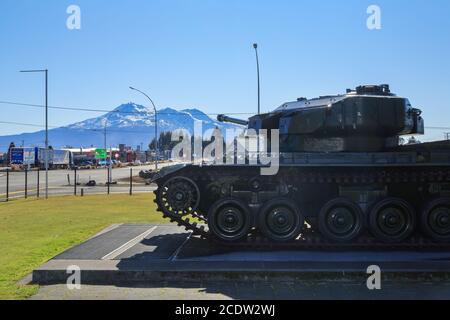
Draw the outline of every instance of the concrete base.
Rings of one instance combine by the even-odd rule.
[[[450,252],[390,251],[386,252],[368,251],[278,251],[250,250],[232,251],[191,236],[184,230],[172,225],[115,225],[85,242],[59,255],[33,271],[33,282],[39,284],[49,284],[66,283],[68,277],[67,268],[71,266],[78,266],[81,270],[81,282],[85,284],[114,284],[134,282],[169,281],[230,280],[255,280],[278,279],[282,280],[325,279],[344,280],[349,277],[367,279],[367,266],[377,265],[381,268],[383,277],[395,277],[419,279],[450,278]]]

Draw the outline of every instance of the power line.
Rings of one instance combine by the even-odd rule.
[[[53,129],[62,128],[77,130],[86,131],[103,132],[104,130],[105,129],[97,128],[84,128],[70,127],[70,128],[66,126],[49,126],[49,128],[55,128]],[[36,127],[40,128],[44,128],[45,126],[43,125],[27,123],[18,122],[0,121],[0,124],[8,124],[24,126]],[[108,130],[108,132],[127,133],[137,133],[137,131],[117,130]]]
[[[74,107],[52,106],[48,106],[48,108],[53,109],[75,111],[99,112],[106,113],[133,114],[149,113],[146,111],[127,111],[99,109],[93,108]],[[0,104],[15,105],[19,106],[41,108],[45,108],[44,105],[24,103],[19,102],[5,101],[0,101]],[[43,125],[18,122],[0,121],[0,123],[5,124],[19,125],[32,127],[36,127],[43,128]],[[424,129],[435,130],[450,130],[450,127],[436,126],[428,126]],[[104,129],[84,128],[80,128],[72,127],[72,129],[80,130],[95,131],[101,131]],[[255,113],[245,113],[221,113],[228,115],[252,115]],[[135,133],[137,131],[111,130],[107,131],[112,132]],[[175,114],[179,115],[184,113],[181,112],[156,112],[159,114]],[[220,115],[217,113],[202,113],[210,116],[215,115]],[[64,128],[64,126],[60,127],[56,126],[48,126],[54,128]],[[189,113],[185,113],[186,116],[190,115]]]
[[[8,124],[17,125],[28,126],[37,127],[41,128],[46,126],[35,124],[26,123],[16,122],[4,121],[0,121],[1,124]],[[56,127],[55,127],[53,128],[58,128]],[[49,127],[51,127],[50,125]]]
[[[107,113],[132,114],[137,114],[148,113],[148,111],[129,111],[111,110],[95,108],[79,107],[50,106],[47,107],[50,109],[64,110],[75,111],[98,112]],[[24,103],[21,102],[3,101],[0,100],[0,104],[22,106],[26,107],[45,108],[44,105]],[[199,111],[198,115],[204,114],[210,116],[216,116],[221,114],[228,115],[254,115],[254,113],[243,112],[229,113],[204,113]],[[450,130],[450,127],[438,126],[426,126],[425,129],[436,130]],[[183,111],[177,112],[163,112],[157,111],[158,114],[178,115],[182,114],[183,116]],[[184,115],[188,116],[190,114],[186,112]],[[30,126],[40,126],[38,125],[30,124]],[[0,123],[4,123],[8,124],[8,122],[4,122],[0,121]],[[10,123],[13,124],[21,124],[19,123]],[[28,125],[27,123],[23,125]],[[197,113],[193,113],[194,115]]]
[[[129,111],[111,110],[95,108],[79,107],[52,106],[48,106],[49,109],[65,110],[72,111],[99,112],[106,113],[133,114],[148,113],[148,111]],[[44,105],[24,103],[20,102],[4,101],[0,101],[0,104],[13,105],[28,107],[45,108]],[[255,113],[245,113],[241,112],[231,113],[206,113],[200,112],[197,114],[204,114],[213,116],[222,114],[233,115],[252,115]],[[157,114],[183,114],[183,111],[177,112],[164,112],[158,111]]]
[[[0,121],[1,124],[24,125],[23,126],[37,127],[41,128],[44,127],[43,125],[27,123],[18,122]],[[70,129],[80,130],[101,131],[104,129],[98,128],[83,128],[71,127]],[[432,126],[430,127],[425,127],[425,129],[436,130],[450,130],[450,127],[436,127]],[[135,133],[136,131],[113,130],[108,130],[108,132],[120,132]],[[69,128],[66,126],[50,126],[48,127],[55,128]]]
[[[431,127],[425,127],[426,129],[439,130],[450,130],[450,127],[439,127],[433,126]]]

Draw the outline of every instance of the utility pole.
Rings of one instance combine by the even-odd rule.
[[[48,151],[49,144],[48,137],[48,69],[44,69],[40,70],[23,70],[19,72],[27,73],[31,73],[40,72],[45,73],[45,149],[44,153],[45,157],[45,172],[46,170],[45,178],[46,182],[45,191],[45,196],[47,200],[48,198],[48,170],[49,166]]]
[[[109,189],[110,177],[110,169],[107,163],[108,156],[107,155],[107,119],[104,119],[104,147],[105,157],[104,162],[105,160],[105,166],[107,170],[107,183]]]
[[[446,132],[444,133],[445,139],[446,140],[450,140],[450,132]]]
[[[260,73],[259,64],[258,49],[257,51],[258,46],[256,42],[255,44],[254,42],[253,47],[255,50],[256,57],[257,71],[257,88],[258,102],[257,111],[258,109],[258,114],[260,114]]]
[[[112,177],[112,148],[110,145],[110,149],[109,156],[110,154],[109,160],[110,160],[108,168],[109,168],[109,176],[108,174],[109,179],[108,183],[111,184],[113,180]]]
[[[104,123],[104,148],[105,152],[107,149],[106,144],[107,146],[107,139],[106,141],[107,133],[107,121],[105,118]]]

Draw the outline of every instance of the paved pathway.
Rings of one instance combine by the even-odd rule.
[[[114,286],[83,285],[81,290],[68,290],[65,285],[51,285],[41,287],[38,293],[30,299],[36,300],[47,299],[117,299],[150,300],[154,299],[197,300],[210,299],[214,300],[245,299],[262,299],[266,300],[283,299],[408,299],[450,299],[450,282],[418,282],[398,283],[390,282],[382,283],[382,290],[369,291],[364,283],[347,281],[329,281],[323,280],[319,281],[310,281],[298,283],[290,282],[265,283],[245,282],[218,282],[210,283],[206,282],[198,283],[179,282],[142,285]]]

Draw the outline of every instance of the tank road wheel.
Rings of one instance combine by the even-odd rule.
[[[319,231],[329,240],[337,242],[350,242],[359,236],[362,230],[363,224],[363,213],[360,207],[350,200],[343,198],[337,198],[330,201],[324,205],[319,214],[318,220],[319,226]]]
[[[287,242],[295,239],[300,233],[304,224],[304,219],[295,203],[291,199],[281,198],[279,199],[274,199],[268,202],[261,210],[259,216],[259,228],[266,237],[277,242]]]
[[[374,236],[381,241],[391,243],[400,242],[408,238],[414,230],[415,224],[415,214],[414,210],[410,204],[402,199],[392,198],[387,198],[377,203],[372,209],[369,215],[369,227]]]
[[[162,211],[170,217],[177,218],[193,213],[197,209],[200,199],[200,193],[198,187],[194,181],[185,177],[174,177],[165,182],[160,189],[158,196]]]
[[[450,198],[440,198],[429,202],[422,213],[422,219],[421,224],[424,232],[431,238],[436,241],[442,242],[446,242],[450,241]]]
[[[227,198],[217,201],[210,209],[208,215],[208,225],[209,229],[216,238],[222,241],[233,242],[244,239],[248,234],[250,230],[252,220],[250,211],[246,204],[237,199]]]

